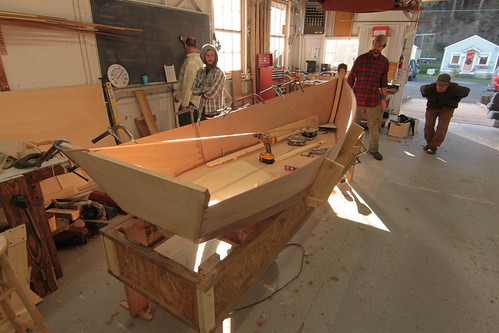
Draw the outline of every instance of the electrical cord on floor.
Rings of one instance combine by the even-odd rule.
[[[239,308],[233,309],[233,311],[238,311],[252,307],[263,302],[267,300],[282,290],[287,286],[293,281],[297,279],[300,275],[303,269],[304,260],[305,254],[305,249],[301,244],[295,243],[287,243],[286,248],[290,246],[294,246],[299,247],[302,251],[302,259],[301,261],[299,270],[297,274],[291,279],[281,287],[276,290],[272,293],[264,298],[253,303]]]

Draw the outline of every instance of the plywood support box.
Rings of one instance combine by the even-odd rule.
[[[263,274],[297,231],[301,228],[313,210],[303,199],[283,211],[263,221],[219,238],[232,244],[231,250],[222,261],[216,253],[211,255],[199,265],[197,271],[188,268],[178,259],[172,259],[174,253],[159,253],[159,248],[182,249],[187,246],[168,246],[179,236],[167,237],[159,241],[161,233],[156,226],[135,217],[130,217],[112,224],[101,230],[110,273],[129,287],[165,309],[188,325],[202,332],[213,332],[231,312],[245,293]],[[132,238],[142,238],[141,243],[152,244],[147,247],[132,239],[127,229],[132,228],[134,224],[141,224],[144,238],[136,234]]]

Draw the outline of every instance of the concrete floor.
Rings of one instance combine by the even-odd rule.
[[[304,261],[300,276],[267,301],[246,309],[233,312],[225,332],[249,333],[286,332],[467,332],[499,332],[499,223],[498,192],[499,130],[490,126],[469,125],[453,121],[446,140],[435,156],[423,153],[422,120],[416,137],[400,139],[382,135],[380,145],[385,160],[377,161],[362,154],[351,184],[344,183],[337,187],[330,197],[330,205],[316,211],[292,241],[304,246],[306,256],[298,246],[287,247],[258,283],[240,303],[241,307],[264,297],[293,278]],[[155,317],[150,323],[140,318],[131,318],[119,304],[125,297],[123,285],[108,274],[102,245],[99,237],[93,237],[86,246],[60,250],[59,254],[64,274],[58,290],[46,297],[38,306],[52,331],[64,333],[83,332],[164,332],[189,333],[194,331],[158,307],[154,307]]]

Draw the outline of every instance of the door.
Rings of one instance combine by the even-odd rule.
[[[465,60],[463,67],[463,71],[472,71],[475,54],[475,52],[467,52]]]

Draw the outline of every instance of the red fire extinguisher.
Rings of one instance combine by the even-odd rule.
[[[401,55],[399,60],[398,67],[400,70],[403,66],[404,60],[404,56],[402,55]]]

